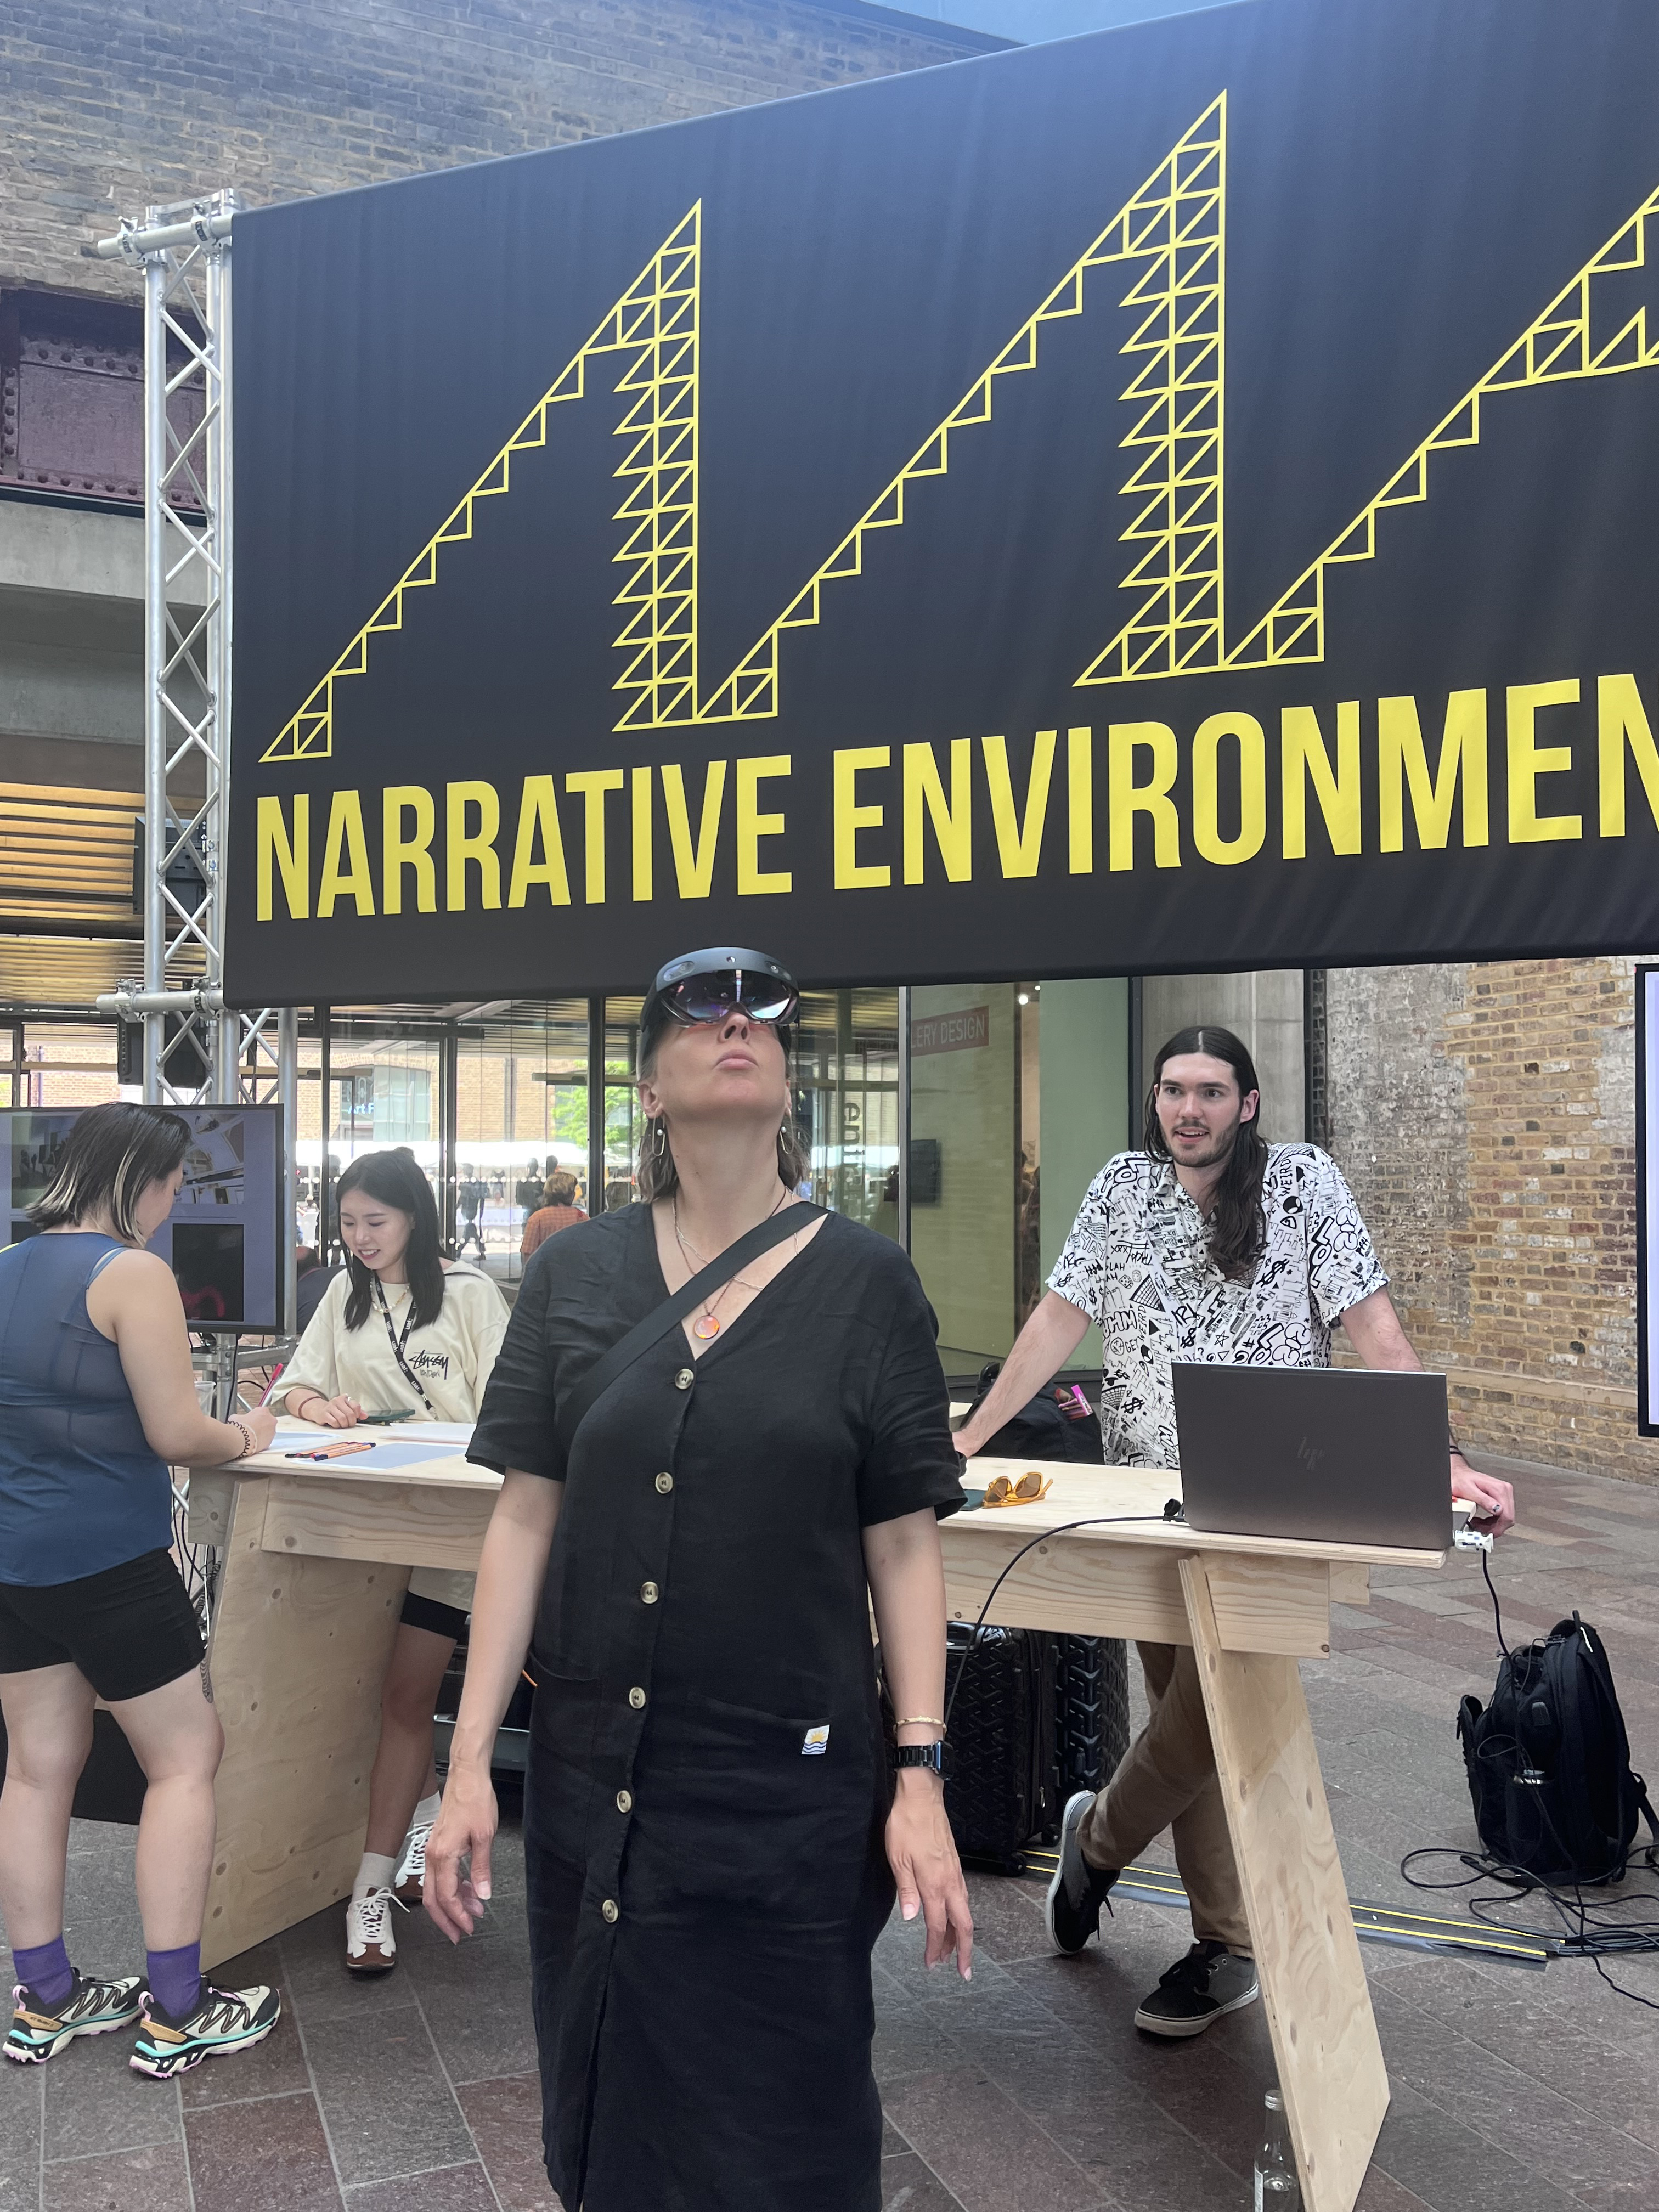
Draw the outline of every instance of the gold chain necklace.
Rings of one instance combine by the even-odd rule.
[[[730,1289],[740,1285],[756,1295],[759,1288],[735,1274],[720,1288],[693,1324],[692,1334],[702,1341],[710,1340],[718,1334],[722,1324],[716,1310]],[[702,1267],[710,1264],[684,1235],[679,1224],[677,1190],[671,1200],[672,1223],[677,1241],[689,1267],[690,1260],[696,1259]],[[786,1187],[765,1218],[769,1221],[792,1195]]]

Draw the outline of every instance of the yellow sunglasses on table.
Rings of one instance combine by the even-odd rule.
[[[1052,1480],[1032,1469],[1016,1479],[1005,1474],[996,1475],[987,1486],[982,1503],[985,1508],[1004,1507],[1036,1502],[1045,1497],[1052,1486]]]

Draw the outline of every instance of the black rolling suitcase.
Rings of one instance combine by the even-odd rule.
[[[1002,1872],[1019,1872],[1027,1844],[1054,1838],[1066,1800],[1077,1790],[1103,1788],[1128,1747],[1127,1649],[1122,1640],[987,1626],[970,1657],[971,1625],[954,1622],[947,1629],[947,1696],[954,1692],[946,1759],[945,1802],[963,1857]],[[1097,1422],[1069,1389],[1055,1385],[1037,1395],[990,1440],[986,1450],[995,1455],[1099,1464],[1103,1455]],[[984,1396],[1000,1369],[996,1361],[981,1370],[975,1405]]]
[[[1003,1873],[1020,1872],[1026,1847],[1036,1840],[1054,1840],[1066,1799],[1076,1790],[1102,1788],[1128,1746],[1126,1646],[1120,1641],[987,1626],[969,1656],[972,1626],[953,1622],[947,1627],[947,1681],[953,1691],[966,1661],[951,1711],[945,1787],[945,1804],[963,1858]]]
[[[1027,1629],[986,1626],[969,1658],[973,1631],[969,1624],[951,1623],[947,1628],[947,1683],[953,1692],[945,1783],[945,1806],[961,1856],[1004,1872],[1018,1871],[1025,1844],[1056,1822],[1060,1808],[1053,1637]]]

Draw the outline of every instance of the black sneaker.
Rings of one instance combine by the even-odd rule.
[[[1195,1942],[1187,1954],[1163,1975],[1158,1986],[1133,2014],[1134,2024],[1143,2030],[1168,2038],[1188,2038],[1200,2033],[1218,2018],[1255,2002],[1260,1993],[1255,1960],[1231,1953],[1225,1945],[1213,1940]]]
[[[140,2013],[143,1984],[138,1977],[107,1981],[76,1974],[69,1997],[49,2005],[26,1985],[13,1990],[15,2011],[10,2028],[3,2047],[7,2057],[20,2063],[43,2063],[78,2036],[104,2034],[131,2023]]]
[[[195,2010],[182,2018],[171,2015],[149,1996],[145,1996],[143,2021],[130,2062],[132,2069],[164,2081],[198,2065],[204,2058],[246,2049],[268,2037],[281,2014],[279,1993],[262,1984],[237,1990],[221,1990],[203,1978]]]
[[[1048,1933],[1055,1948],[1064,1954],[1077,1954],[1098,1930],[1102,1905],[1106,1905],[1109,1915],[1109,1893],[1118,1879],[1118,1872],[1095,1869],[1082,1856],[1079,1839],[1081,1821],[1095,1801],[1095,1792],[1085,1790],[1073,1795],[1066,1804],[1062,1820],[1056,1870],[1047,1892],[1045,1919]]]

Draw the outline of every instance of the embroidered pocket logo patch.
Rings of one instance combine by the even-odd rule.
[[[825,1723],[809,1729],[805,1735],[802,1746],[802,1756],[823,1755],[826,1752],[830,1724]]]

